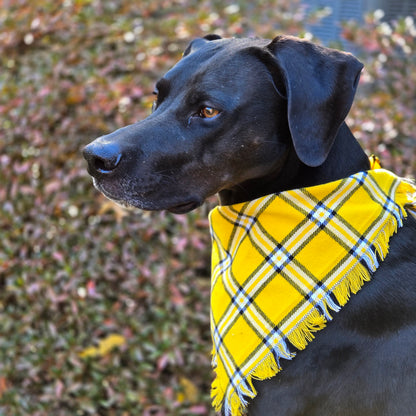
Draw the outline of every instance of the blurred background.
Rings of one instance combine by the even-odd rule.
[[[241,1],[151,0],[1,0],[0,15],[0,415],[80,415],[154,415],[212,415],[209,392],[212,375],[210,367],[209,300],[210,243],[207,215],[216,198],[189,215],[176,216],[165,213],[125,212],[103,198],[93,187],[79,150],[96,137],[143,118],[150,114],[154,82],[179,59],[190,39],[214,32],[224,36],[258,36],[272,38],[280,33],[296,35],[355,53],[366,65],[348,123],[366,150],[378,154],[384,166],[405,177],[416,174],[416,54],[415,1],[361,0],[342,1],[258,0]]]

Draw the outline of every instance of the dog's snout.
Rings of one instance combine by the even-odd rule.
[[[122,153],[118,144],[113,142],[103,142],[98,139],[88,145],[83,150],[83,157],[87,160],[89,173],[94,176],[113,173],[119,164],[122,158]]]

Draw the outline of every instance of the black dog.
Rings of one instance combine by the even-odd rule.
[[[218,193],[221,204],[231,204],[286,190],[333,181],[370,168],[368,159],[344,122],[353,100],[362,66],[352,55],[325,48],[291,37],[278,37],[272,41],[248,39],[222,39],[214,35],[191,42],[183,57],[157,84],[157,100],[153,114],[144,120],[96,140],[85,148],[84,154],[96,187],[108,197],[121,203],[149,210],[168,210],[175,213],[184,213],[200,206],[208,196]],[[416,221],[410,216],[391,241],[389,254],[369,283],[355,295],[336,317],[296,359],[284,363],[284,370],[272,379],[255,383],[259,394],[248,406],[250,415],[410,416],[416,414],[416,302]]]

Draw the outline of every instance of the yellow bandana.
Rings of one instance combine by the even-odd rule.
[[[387,254],[389,238],[403,223],[402,219],[406,216],[405,206],[415,204],[414,185],[373,164],[375,170],[358,173],[344,179],[321,185],[274,194],[241,204],[217,207],[210,212],[211,233],[213,242],[212,259],[211,326],[213,345],[213,365],[217,374],[212,386],[213,404],[217,411],[223,407],[226,415],[243,415],[247,399],[257,396],[251,380],[270,378],[280,371],[279,358],[291,359],[296,355],[288,350],[289,343],[301,351],[314,337],[313,333],[325,327],[326,322],[331,319],[330,311],[336,312],[348,301],[350,294],[358,292]]]

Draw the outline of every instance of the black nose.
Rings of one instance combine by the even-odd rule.
[[[101,139],[97,139],[88,145],[83,149],[83,157],[87,160],[89,173],[93,176],[99,176],[113,173],[119,164],[122,158],[121,150],[118,143],[106,141]]]

